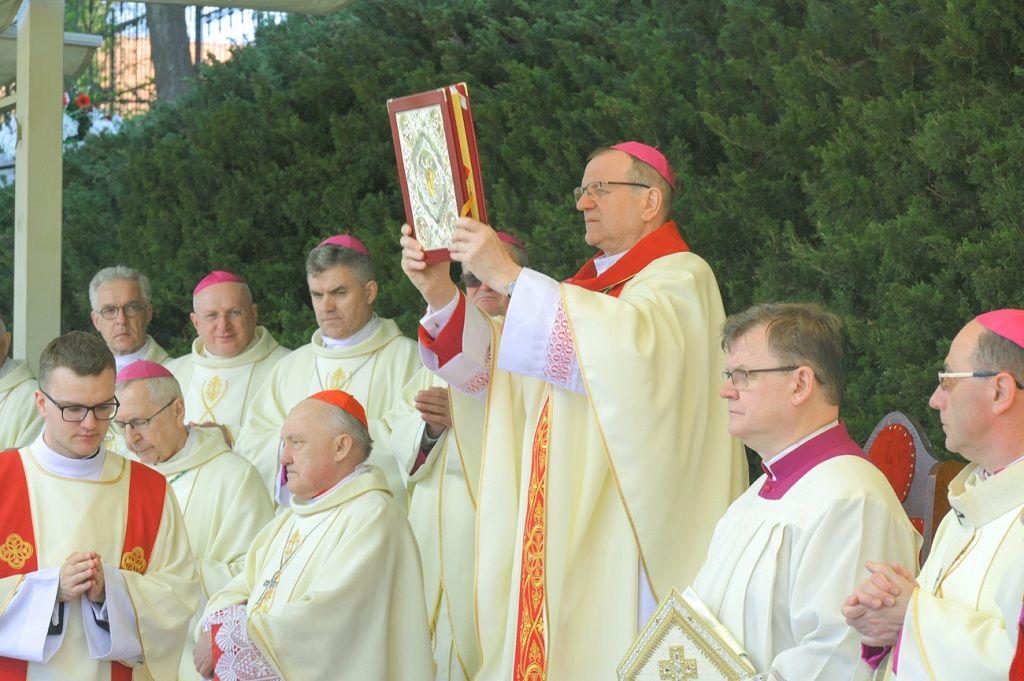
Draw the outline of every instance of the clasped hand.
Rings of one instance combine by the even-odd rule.
[[[105,601],[105,583],[103,566],[99,554],[91,552],[77,552],[70,554],[60,569],[58,592],[57,598],[58,602],[66,602],[85,594],[90,601],[99,604]]]
[[[918,585],[915,579],[903,566],[896,564],[868,562],[866,566],[870,574],[845,601],[842,609],[848,625],[860,633],[864,644],[877,647],[893,646],[898,640],[911,595]]]

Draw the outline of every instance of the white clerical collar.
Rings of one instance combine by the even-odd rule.
[[[990,471],[983,468],[978,467],[978,478],[982,481],[986,480],[1000,473],[1024,460],[1024,456],[1022,456],[1012,462],[994,471]]]
[[[380,320],[374,312],[369,321],[358,331],[346,338],[338,339],[321,334],[324,346],[330,349],[340,349],[352,347],[359,344],[370,338],[380,325]]]
[[[787,455],[799,447],[812,439],[837,426],[839,422],[838,418],[807,435],[791,445],[787,447],[769,460],[764,462],[764,466],[769,469],[775,464]]]
[[[116,370],[118,373],[126,366],[137,360],[144,359],[149,350],[150,338],[147,336],[146,342],[137,350],[131,353],[124,355],[115,355]]]
[[[314,503],[319,499],[337,489],[348,481],[362,474],[369,472],[369,467],[364,463],[360,463],[354,468],[352,472],[343,478],[330,488],[310,499],[304,501],[291,497],[291,505],[298,506],[302,506]]]
[[[30,450],[40,465],[46,470],[59,476],[91,480],[99,479],[106,456],[106,450],[101,446],[96,454],[88,458],[78,459],[62,455],[51,448],[44,440],[45,429],[30,446]]]
[[[1,379],[15,369],[15,362],[8,358],[1,358],[5,360],[0,366],[0,379]]]
[[[605,255],[595,258],[594,263],[593,264],[598,275],[602,274],[610,268],[624,256],[629,250],[612,255]]]

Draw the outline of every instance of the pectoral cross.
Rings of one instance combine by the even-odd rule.
[[[683,646],[673,646],[669,648],[669,659],[658,661],[660,679],[664,681],[681,681],[694,680],[698,678],[697,660],[685,658],[685,650]]]

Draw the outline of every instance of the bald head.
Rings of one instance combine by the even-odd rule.
[[[247,284],[235,282],[224,282],[207,286],[193,296],[193,311],[189,316],[204,345],[206,351],[218,357],[230,358],[238,356],[248,348],[255,336],[258,317],[258,308],[253,302],[251,291]]]

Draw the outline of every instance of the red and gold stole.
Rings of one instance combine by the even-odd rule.
[[[37,554],[28,489],[23,463],[18,449],[0,453],[0,478],[3,482],[4,493],[0,498],[0,537],[4,539],[0,549],[0,578],[26,574],[38,570]],[[137,462],[131,462],[129,486],[128,519],[123,546],[132,548],[123,552],[120,567],[142,573],[146,571],[159,529],[165,496],[166,482],[161,474]],[[0,657],[0,681],[23,681],[27,678],[28,662],[11,658]],[[111,681],[131,681],[132,668],[116,662],[111,665]]]
[[[549,398],[542,408],[533,440],[521,563],[515,657],[513,672],[513,681],[543,681],[546,677],[547,643],[545,618],[546,602],[545,554],[547,470],[551,420]],[[676,222],[668,221],[642,239],[606,271],[599,275],[594,262],[604,253],[598,253],[565,283],[618,297],[627,283],[654,260],[671,254],[690,251],[688,246],[679,233]]]

